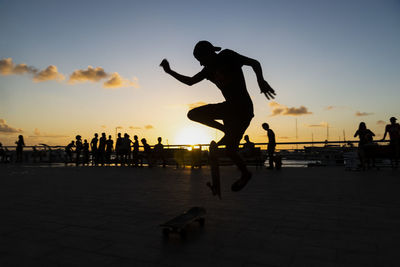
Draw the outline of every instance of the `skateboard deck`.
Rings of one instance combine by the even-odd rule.
[[[209,155],[210,163],[211,175],[212,179],[211,182],[208,182],[207,185],[211,190],[213,195],[217,195],[221,200],[221,190],[220,179],[219,164],[217,152],[218,152],[218,147],[217,142],[213,141],[210,143],[209,150]]]
[[[186,231],[185,229],[187,225],[195,221],[199,222],[200,226],[203,226],[205,222],[205,217],[206,211],[204,208],[200,207],[192,207],[192,208],[185,212],[160,225],[163,229],[162,232],[166,238],[167,237],[168,237],[171,232],[178,233],[182,236],[180,237],[185,237],[186,235]]]

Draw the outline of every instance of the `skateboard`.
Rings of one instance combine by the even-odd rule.
[[[204,226],[206,210],[204,208],[200,207],[192,207],[192,208],[185,212],[166,222],[159,226],[163,228],[162,232],[165,237],[168,237],[171,232],[180,234],[182,238],[186,238],[186,229],[185,229],[187,225],[195,221],[199,222],[200,226]]]
[[[218,150],[218,146],[216,142],[212,141],[210,144],[209,149],[209,157],[210,163],[211,175],[212,179],[211,182],[207,182],[207,186],[211,189],[213,195],[216,195],[221,199],[220,175],[219,168],[218,153],[217,155]]]

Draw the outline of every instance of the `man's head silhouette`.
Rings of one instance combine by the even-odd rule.
[[[199,61],[202,66],[206,65],[211,63],[212,59],[215,55],[215,52],[221,50],[221,47],[217,47],[213,46],[209,41],[202,40],[204,41],[199,41],[195,46],[193,53],[194,57]]]

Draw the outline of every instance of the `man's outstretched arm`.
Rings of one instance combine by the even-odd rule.
[[[257,60],[240,55],[240,59],[243,65],[251,66],[256,75],[258,84],[261,91],[267,98],[268,99],[273,99],[276,94],[274,90],[268,83],[264,78],[263,75],[261,65]]]
[[[163,59],[160,65],[162,68],[163,66],[164,71],[169,74],[176,79],[181,82],[190,86],[197,83],[201,81],[205,78],[203,73],[201,72],[198,73],[192,77],[185,76],[178,73],[170,69],[169,62],[165,59]]]

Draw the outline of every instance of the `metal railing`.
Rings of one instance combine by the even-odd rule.
[[[284,160],[311,160],[318,161],[321,157],[321,153],[329,153],[332,155],[337,154],[331,157],[338,157],[340,162],[343,158],[343,154],[345,151],[356,150],[355,144],[359,144],[359,140],[349,140],[345,141],[321,141],[289,142],[276,142],[276,152],[280,154]],[[66,157],[65,148],[67,146],[51,146],[43,144],[32,146],[24,146],[23,161],[26,162],[65,162]],[[164,145],[165,150],[183,151],[180,155],[184,158],[179,161],[184,161],[192,157],[193,153],[190,151],[202,151],[206,153],[210,144],[198,144],[196,145],[184,144],[178,145]],[[0,162],[5,161],[14,162],[16,158],[16,146],[3,146],[2,156],[0,153]],[[255,147],[261,151],[261,155],[266,158],[268,142],[262,143],[254,143]],[[382,144],[387,144],[389,141],[378,140],[373,143]],[[114,150],[111,157],[116,158],[115,151]],[[143,153],[143,146],[140,146],[140,152]],[[244,143],[239,146],[243,147]],[[170,153],[169,154],[174,155],[174,153]],[[336,156],[341,153],[342,155]],[[301,148],[298,146],[304,146]]]

